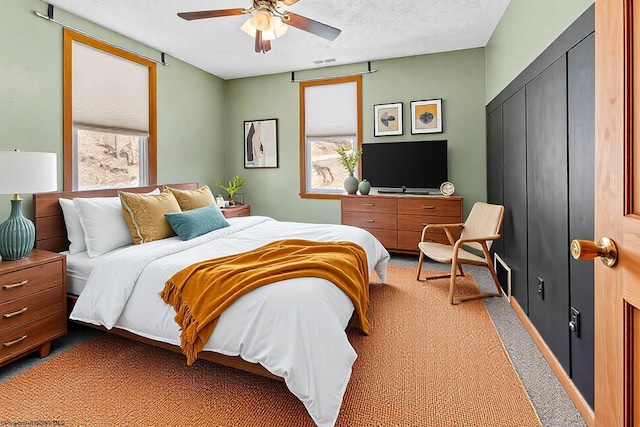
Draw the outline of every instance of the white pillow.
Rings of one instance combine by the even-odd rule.
[[[124,218],[121,208],[121,202],[119,197],[95,197],[93,198],[79,198],[73,199],[74,204],[78,212],[81,225],[85,235],[85,240],[87,253],[90,258],[98,256],[118,248],[134,243],[127,224]],[[148,194],[160,194],[159,190],[157,189]]]
[[[63,214],[64,219],[67,232],[67,237],[70,243],[69,248],[69,253],[73,254],[87,250],[85,239],[85,235],[81,224],[78,212],[72,199],[68,199],[60,198],[59,201]]]

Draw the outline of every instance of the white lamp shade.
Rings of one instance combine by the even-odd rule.
[[[273,40],[284,35],[289,26],[282,22],[282,18],[275,16],[269,16],[269,19],[263,18],[259,15],[253,16],[255,17],[250,18],[241,26],[241,30],[255,39],[257,27],[254,25],[266,23],[269,25],[262,32],[262,40]],[[261,19],[256,19],[257,16]]]
[[[57,190],[57,161],[55,153],[9,151],[0,151],[0,194],[9,194],[32,193],[55,191]]]

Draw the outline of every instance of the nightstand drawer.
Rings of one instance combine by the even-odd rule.
[[[47,289],[33,294],[11,300],[7,302],[0,304],[0,329],[6,329],[29,321],[56,311],[62,310],[65,296],[63,293],[63,288],[61,285],[56,287]]]
[[[225,218],[243,217],[250,216],[250,205],[243,205],[227,208],[221,210]]]
[[[57,261],[13,271],[0,275],[0,301],[3,302],[55,286],[63,284],[63,261]]]
[[[46,342],[63,335],[66,333],[66,318],[62,310],[37,319],[17,327],[0,331],[0,363],[18,354],[24,354],[33,348],[34,352],[39,346]]]

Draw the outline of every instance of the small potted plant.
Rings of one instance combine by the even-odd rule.
[[[355,194],[358,190],[358,179],[354,176],[354,172],[359,160],[362,155],[362,147],[354,152],[352,149],[344,146],[336,150],[339,156],[338,159],[339,163],[348,171],[349,175],[344,179],[343,183],[344,187],[348,194]]]
[[[233,198],[235,194],[242,186],[246,186],[248,183],[244,178],[236,175],[232,180],[227,183],[227,185],[223,184],[219,179],[214,182],[215,185],[225,190],[229,195],[229,205],[234,207],[235,203]]]

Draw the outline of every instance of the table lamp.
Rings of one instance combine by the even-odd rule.
[[[32,221],[24,217],[22,211],[22,200],[18,194],[23,193],[35,193],[53,191],[57,190],[56,153],[32,152],[24,152],[16,151],[0,151],[0,170],[2,174],[0,181],[0,194],[14,194],[11,203],[11,212],[9,218],[0,225],[0,255],[2,260],[16,260],[26,258],[33,248],[35,240],[35,227]]]

